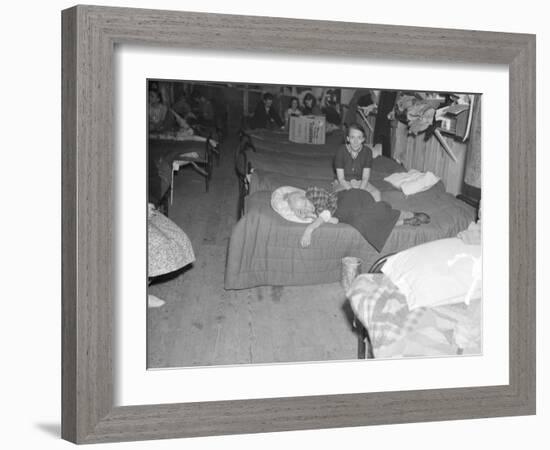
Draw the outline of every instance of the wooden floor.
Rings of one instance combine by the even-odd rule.
[[[356,359],[357,353],[357,339],[352,324],[351,311],[339,284],[294,287],[266,286],[242,290],[224,290],[223,284],[227,245],[236,218],[238,187],[232,164],[233,151],[237,141],[235,136],[230,136],[225,142],[220,167],[215,167],[209,192],[205,192],[204,179],[190,167],[182,168],[175,181],[174,202],[168,215],[190,236],[196,257],[195,264],[181,271],[163,278],[150,286],[149,292],[165,300],[166,304],[160,308],[148,308],[148,367],[153,368],[261,363]]]

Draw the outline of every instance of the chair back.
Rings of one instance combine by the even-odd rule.
[[[389,257],[396,254],[396,252],[392,252],[378,259],[373,263],[368,272],[369,273],[381,273],[381,270],[385,263]]]

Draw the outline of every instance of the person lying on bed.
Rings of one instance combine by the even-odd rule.
[[[354,188],[362,189],[368,191],[376,201],[381,201],[381,192],[375,187],[369,183],[369,179],[373,160],[372,150],[365,143],[365,136],[364,131],[358,124],[354,123],[349,126],[346,138],[346,143],[337,149],[334,159],[334,166],[336,170],[337,179],[334,184],[334,190],[348,190]]]
[[[430,222],[430,217],[425,213],[419,212],[399,211],[394,209],[387,203],[382,201],[376,202],[370,193],[361,189],[351,189],[332,193],[322,188],[310,187],[306,191],[298,190],[286,194],[286,200],[290,208],[296,216],[302,219],[311,218],[315,220],[307,226],[300,240],[301,247],[306,247],[310,245],[313,232],[319,227],[326,222],[335,224],[339,222],[348,224],[356,228],[367,241],[380,253],[393,228],[397,225],[419,226]]]

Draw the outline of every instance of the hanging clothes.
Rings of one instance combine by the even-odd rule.
[[[379,143],[382,144],[382,155],[391,158],[391,122],[387,115],[393,110],[397,94],[397,91],[381,91],[380,94],[377,111],[376,121],[374,129],[373,142],[374,146]]]

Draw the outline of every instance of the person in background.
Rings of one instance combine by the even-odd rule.
[[[159,91],[154,89],[150,89],[148,94],[149,106],[148,110],[149,128],[152,131],[159,131],[165,129],[169,126],[169,122],[170,118],[168,114],[167,115],[169,109],[166,104],[162,100],[161,95]]]
[[[187,121],[171,108],[170,108],[162,101],[162,97],[159,91],[152,89],[149,92],[149,106],[148,110],[149,132],[157,132],[176,131],[182,135],[193,136],[193,131]]]
[[[391,121],[388,116],[393,109],[396,101],[397,91],[381,91],[379,96],[376,119],[373,136],[373,145],[381,144],[382,148],[382,155],[392,159],[391,132]]]
[[[371,194],[375,201],[381,201],[381,192],[375,187],[369,183],[369,179],[373,160],[372,151],[365,143],[365,137],[363,129],[357,124],[351,124],[348,128],[346,143],[337,149],[334,159],[334,166],[336,170],[337,179],[334,184],[335,190],[363,189],[367,191]]]
[[[262,98],[262,99],[257,105],[253,115],[250,121],[251,128],[263,128],[267,129],[280,128],[284,128],[284,124],[273,105],[273,95],[270,93],[265,93]]]
[[[291,97],[289,107],[285,113],[285,123],[288,129],[290,122],[290,118],[293,117],[298,117],[302,115],[302,113],[300,109],[299,108],[299,99],[296,97]]]
[[[210,100],[205,97],[201,92],[195,91],[192,96],[193,102],[193,106],[197,122],[201,125],[208,126],[215,126],[215,118],[214,109],[212,104]]]
[[[321,111],[318,105],[317,106],[317,101],[314,95],[310,91],[303,97],[302,114],[305,115],[321,115]]]
[[[335,91],[329,89],[326,93],[324,97],[324,101],[321,110],[322,114],[325,115],[327,122],[338,126],[341,124],[341,117],[338,104],[337,95]]]
[[[182,95],[172,106],[172,110],[176,112],[178,115],[191,124],[196,119],[195,115],[192,111],[192,109],[189,102],[185,95]]]

